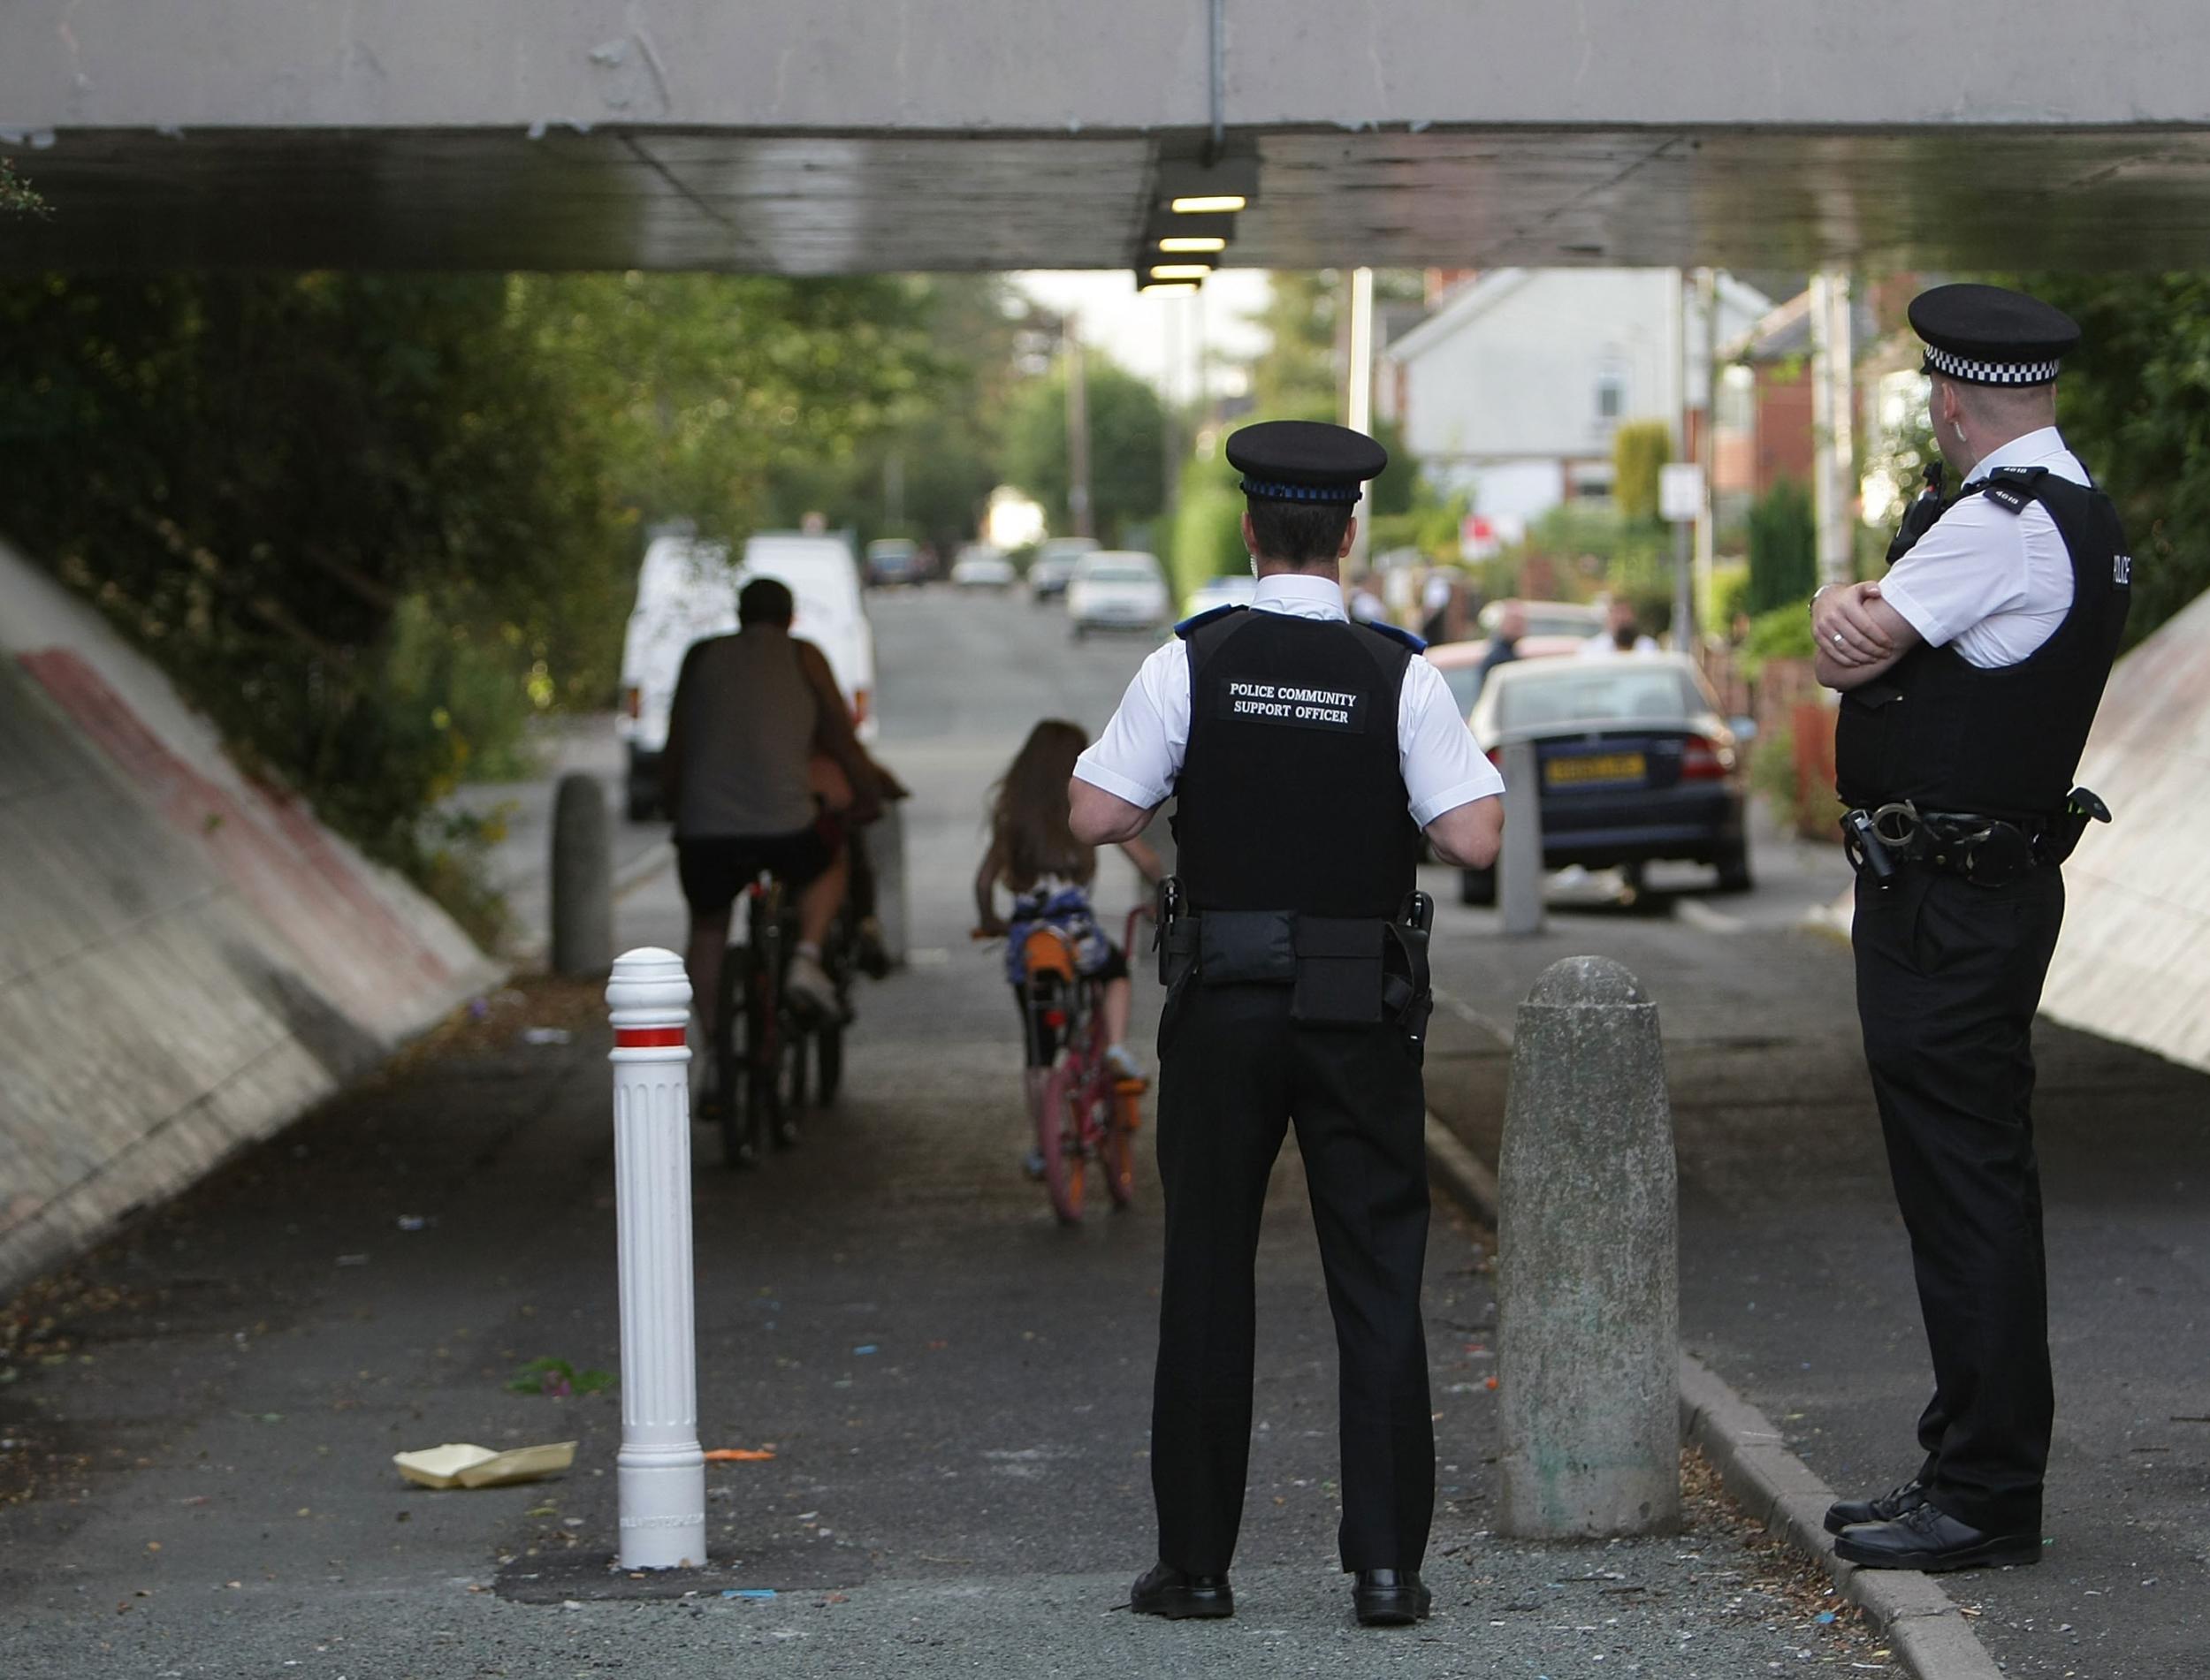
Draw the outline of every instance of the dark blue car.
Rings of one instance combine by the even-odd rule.
[[[1530,741],[1536,745],[1544,868],[1638,866],[1662,859],[1713,865],[1722,891],[1743,891],[1752,885],[1745,829],[1746,767],[1737,738],[1689,658],[1663,652],[1528,659],[1497,666],[1483,686],[1468,722],[1494,760],[1511,744]],[[1494,902],[1494,870],[1465,870],[1460,899],[1470,905]],[[1513,787],[1508,800],[1522,810],[1527,789]]]

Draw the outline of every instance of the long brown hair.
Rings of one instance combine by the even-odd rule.
[[[1035,726],[993,794],[989,817],[992,843],[1004,882],[1017,891],[1027,889],[1044,875],[1055,875],[1085,884],[1095,874],[1095,849],[1077,840],[1071,832],[1068,787],[1078,757],[1089,743],[1082,726],[1063,719],[1045,719]]]

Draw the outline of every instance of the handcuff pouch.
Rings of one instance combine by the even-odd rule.
[[[1388,924],[1374,918],[1331,918],[1299,916],[1294,926],[1295,984],[1290,1015],[1297,1023],[1322,1025],[1361,1025],[1380,1022],[1383,1008],[1383,944]]]

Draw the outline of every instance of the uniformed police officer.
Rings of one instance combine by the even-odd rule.
[[[1862,1033],[1931,1344],[1935,1391],[1917,1425],[1924,1462],[1916,1477],[1884,1497],[1837,1502],[1825,1519],[1840,1556],[1863,1565],[1932,1570],[2037,1562],[2053,1412],[2040,1196],[2030,1114],[2032,1023],[2062,915],[2061,863],[2101,803],[2071,785],[2126,620],[2131,562],[2117,513],[2054,429],[2054,380],[2079,333],[2067,315],[2031,297],[1993,286],[1955,284],[1922,293],[1909,310],[1931,377],[1931,417],[1942,456],[1966,481],[1947,505],[1933,488],[1907,519],[1882,580],[1822,589],[1812,608],[1821,680],[1842,692],[1836,760],[1857,885],[1854,937]]]
[[[1288,1121],[1297,1126],[1339,1344],[1342,1567],[1355,1573],[1354,1610],[1366,1624],[1406,1624],[1428,1614],[1431,1598],[1418,1577],[1433,1506],[1434,1453],[1420,1295],[1428,1219],[1420,1059],[1427,1010],[1424,901],[1414,899],[1421,829],[1444,862],[1485,868],[1498,850],[1502,786],[1414,636],[1346,620],[1337,568],[1352,545],[1355,503],[1388,459],[1373,439],[1337,426],[1283,421],[1244,428],[1226,445],[1249,502],[1242,528],[1259,578],[1254,604],[1200,616],[1147,660],[1103,735],[1079,760],[1070,794],[1074,832],[1094,844],[1134,838],[1171,793],[1185,911],[1162,930],[1169,990],[1161,1027],[1158,1144],[1167,1231],[1151,1447],[1161,1560],[1133,1587],[1135,1610],[1175,1618],[1231,1615],[1229,1570],[1244,1501],[1252,1407],[1254,1258],[1267,1182]]]

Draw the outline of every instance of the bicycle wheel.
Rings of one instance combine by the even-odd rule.
[[[725,954],[714,1026],[713,1047],[718,1088],[715,1106],[720,1130],[724,1166],[748,1170],[759,1165],[760,1152],[751,1126],[751,1105],[743,1023],[752,988],[752,957],[749,947],[732,946]]]
[[[826,1106],[834,1102],[839,1091],[843,1067],[843,1029],[840,1023],[824,1023],[813,1036],[816,1045],[816,1099],[819,1106]]]
[[[1052,1069],[1036,1113],[1037,1146],[1044,1164],[1044,1181],[1054,1212],[1063,1224],[1078,1223],[1083,1210],[1083,1179],[1079,1137],[1078,1091],[1071,1063],[1063,1059]]]
[[[1124,1091],[1115,1082],[1106,1100],[1107,1114],[1099,1151],[1101,1167],[1112,1203],[1116,1208],[1125,1208],[1132,1202],[1134,1185],[1134,1138],[1140,1123],[1141,1087]]]
[[[778,1149],[794,1147],[799,1137],[799,1120],[807,1100],[807,1072],[812,1033],[793,1011],[781,1010],[774,1059],[778,1088],[778,1103],[768,1122],[774,1144]]]
[[[743,1136],[750,1155],[746,1165],[755,1165],[764,1159],[782,1120],[782,1104],[778,1060],[781,1032],[774,1002],[774,979],[756,954],[748,964],[748,977],[742,1022],[743,1039],[741,1062],[744,1095]]]

